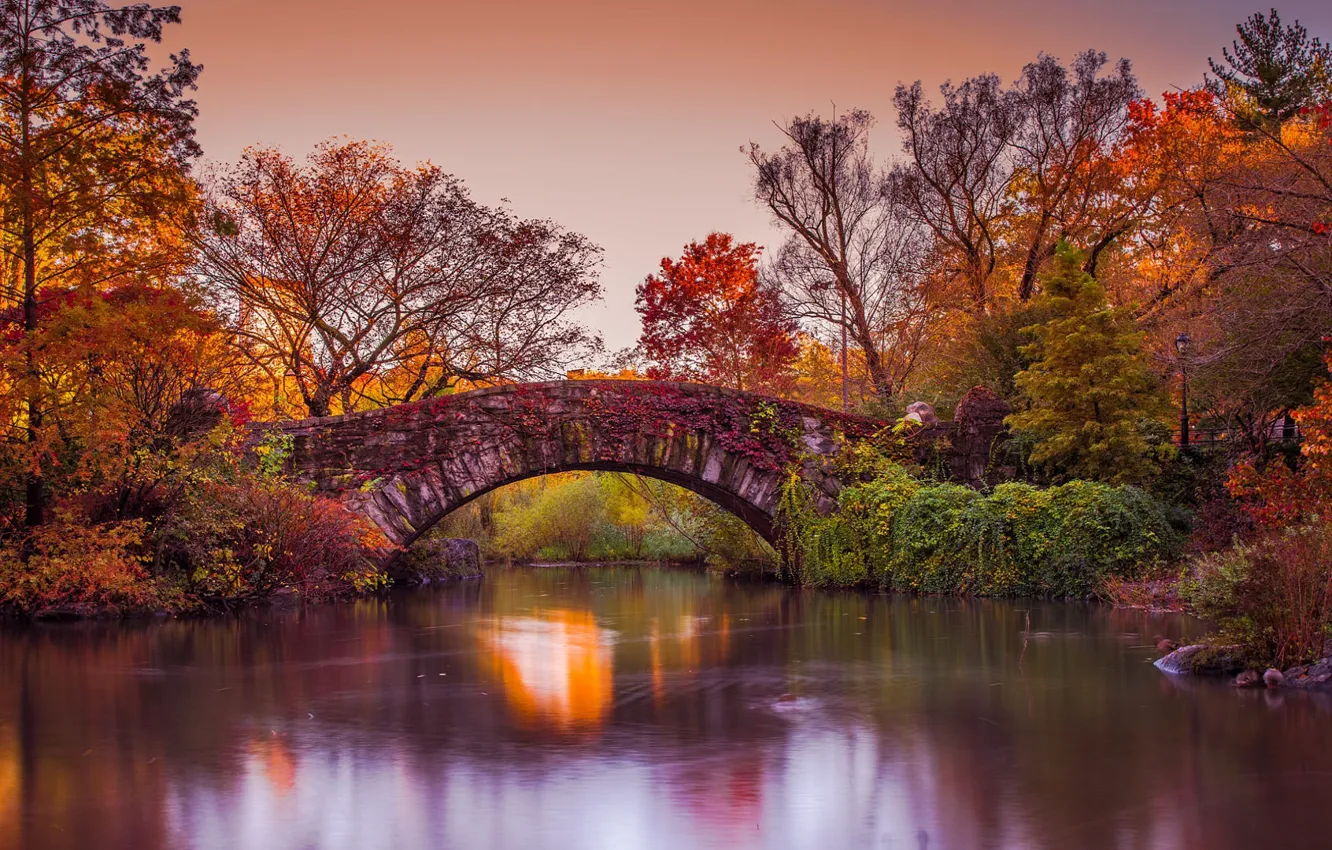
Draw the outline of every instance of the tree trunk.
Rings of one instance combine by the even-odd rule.
[[[857,291],[852,288],[843,267],[839,272],[838,277],[847,305],[850,309],[850,331],[852,336],[860,346],[865,357],[866,367],[876,398],[885,402],[891,400],[894,394],[893,380],[875,343],[864,308],[864,304]]]
[[[321,389],[315,393],[315,395],[306,399],[309,417],[325,417],[330,415],[331,405],[331,398],[330,394]]]
[[[893,398],[895,391],[892,378],[887,369],[880,352],[872,345],[861,344],[865,354],[867,370],[874,388],[876,397],[881,401],[887,402]]]
[[[38,325],[38,309],[36,272],[35,203],[31,157],[30,118],[26,111],[26,99],[20,116],[22,138],[21,165],[23,169],[21,207],[23,236],[22,257],[24,276],[23,320],[25,349],[25,370],[29,385],[25,404],[27,417],[26,440],[30,453],[25,492],[25,527],[32,529],[42,525],[45,519],[45,487],[38,450],[44,418],[40,395],[40,378],[32,347],[32,341]]]
[[[26,440],[32,456],[29,461],[25,492],[25,526],[31,530],[45,523],[45,486],[38,449],[44,418],[40,397],[39,375],[31,346],[31,340],[37,326],[37,302],[35,288],[34,252],[30,251],[32,240],[30,231],[25,236],[25,267],[24,327],[27,346],[25,352],[25,366],[30,385],[26,402],[27,425]]]
[[[1041,265],[1054,254],[1055,246],[1051,245],[1047,248],[1042,247],[1049,225],[1050,215],[1045,212],[1031,243],[1024,264],[1024,268],[1019,287],[1019,297],[1022,302],[1028,302],[1034,294],[1037,278]]]

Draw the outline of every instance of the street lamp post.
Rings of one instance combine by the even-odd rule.
[[[1180,424],[1180,443],[1181,449],[1187,449],[1189,445],[1189,432],[1190,428],[1187,393],[1187,379],[1186,356],[1192,342],[1189,335],[1186,331],[1179,334],[1174,342],[1179,357],[1182,383]]]

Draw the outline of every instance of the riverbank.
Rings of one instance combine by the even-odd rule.
[[[1257,688],[1332,691],[1332,638],[1323,647],[1323,657],[1311,663],[1295,665],[1283,670],[1270,666],[1260,671],[1247,663],[1241,647],[1203,643],[1171,648],[1166,640],[1157,649],[1170,651],[1155,662],[1155,666],[1168,676],[1184,676],[1228,678],[1233,686],[1239,688]]]
[[[430,538],[419,542],[407,550],[386,555],[382,549],[363,548],[353,579],[333,583],[314,576],[314,581],[301,584],[279,583],[241,594],[210,592],[173,569],[153,576],[143,564],[126,559],[118,563],[115,575],[108,575],[98,562],[56,565],[44,562],[33,568],[11,562],[4,586],[11,592],[0,596],[0,621],[56,621],[134,619],[228,615],[250,608],[275,607],[284,608],[311,602],[341,602],[367,597],[393,587],[412,587],[481,576],[483,572],[480,550],[475,542],[466,539]]]
[[[135,596],[142,603],[68,606],[54,605],[27,610],[11,605],[0,605],[0,622],[70,622],[84,620],[146,620],[175,617],[192,618],[233,615],[244,610],[269,608],[283,610],[312,602],[338,604],[403,590],[483,577],[489,568],[523,567],[549,569],[649,566],[700,572],[714,571],[733,579],[777,582],[774,570],[716,569],[700,558],[682,559],[638,558],[581,561],[502,558],[484,558],[476,541],[457,538],[425,538],[407,550],[381,560],[378,569],[385,580],[365,583],[361,589],[309,599],[293,587],[279,587],[266,594],[237,597],[191,595],[172,585],[169,578],[140,577],[143,587]],[[153,603],[171,599],[171,605]]]

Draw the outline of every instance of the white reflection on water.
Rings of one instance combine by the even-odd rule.
[[[289,773],[267,750],[252,747],[234,789],[224,794],[211,787],[173,787],[167,807],[172,831],[182,843],[199,848],[267,847],[277,850],[317,847],[333,850],[422,847],[571,850],[575,848],[779,848],[838,847],[891,838],[890,846],[915,846],[918,825],[933,826],[932,806],[913,792],[913,786],[929,788],[920,764],[882,765],[875,736],[870,730],[818,728],[812,723],[776,747],[765,746],[751,759],[715,756],[702,746],[694,758],[657,766],[645,760],[582,752],[552,759],[541,769],[505,769],[465,762],[443,765],[438,773],[412,766],[411,757],[360,751],[296,750]]]
[[[695,758],[664,765],[583,751],[552,759],[540,769],[486,766],[466,761],[440,765],[437,771],[414,765],[412,756],[364,751],[295,750],[289,770],[264,747],[251,747],[241,776],[229,794],[204,786],[172,787],[167,816],[176,839],[190,847],[355,850],[427,847],[508,850],[678,850],[685,847],[779,850],[828,847],[1023,848],[1039,844],[1018,819],[999,811],[987,831],[968,817],[949,817],[947,790],[926,747],[893,753],[885,752],[883,740],[869,728],[832,728],[811,718],[775,746],[763,746],[753,759],[718,758],[701,747]],[[1153,812],[1136,824],[1106,823],[1122,848],[1167,848],[1185,845],[1180,823],[1167,812]]]

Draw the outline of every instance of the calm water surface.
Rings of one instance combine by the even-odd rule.
[[[484,580],[360,603],[222,621],[47,627],[0,633],[0,848],[599,848],[1284,848],[1332,846],[1332,700],[1300,694],[1274,695],[1172,681],[1150,666],[1155,639],[1198,631],[1192,622],[1088,606],[883,597],[794,591],[651,567],[495,571]]]

